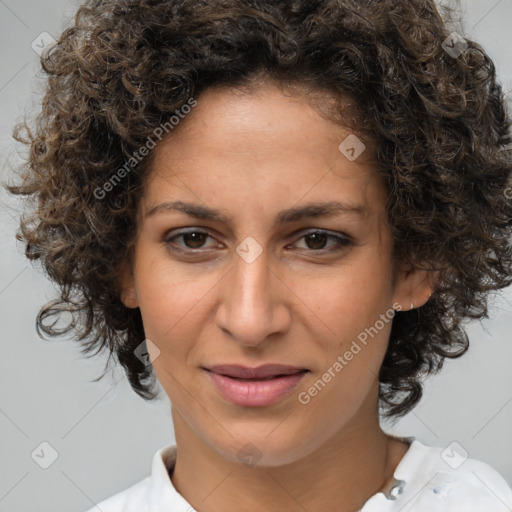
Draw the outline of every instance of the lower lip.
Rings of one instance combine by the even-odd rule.
[[[238,406],[255,407],[267,406],[278,402],[291,392],[299,383],[305,375],[305,371],[291,375],[278,377],[266,380],[239,380],[208,371],[208,373],[223,397]]]

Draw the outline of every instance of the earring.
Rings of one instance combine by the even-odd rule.
[[[410,308],[411,310],[414,309],[414,305],[412,301],[411,300]]]

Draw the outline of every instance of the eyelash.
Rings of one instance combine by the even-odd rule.
[[[325,235],[328,240],[333,240],[337,242],[337,246],[333,249],[299,249],[302,251],[307,251],[321,255],[331,253],[342,249],[347,246],[352,244],[351,239],[345,235],[335,235],[326,231],[318,229],[314,229],[303,234],[298,240],[313,235]],[[167,236],[164,240],[165,245],[169,247],[171,250],[175,250],[184,254],[196,255],[205,250],[201,248],[195,249],[188,249],[188,250],[180,248],[174,244],[175,240],[188,234],[197,234],[206,235],[211,238],[214,238],[207,232],[193,227],[191,230],[181,231],[171,236]]]

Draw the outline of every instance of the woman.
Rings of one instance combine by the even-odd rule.
[[[60,286],[60,299],[45,306],[38,316],[39,331],[52,335],[75,330],[86,352],[107,348],[121,363],[134,390],[146,400],[155,397],[155,375],[171,401],[176,443],[155,453],[151,476],[91,508],[105,512],[132,511],[374,511],[511,510],[512,490],[496,470],[455,450],[426,446],[414,438],[397,438],[382,432],[378,418],[399,419],[421,400],[423,377],[440,369],[445,357],[459,358],[469,346],[461,321],[486,316],[488,294],[512,283],[510,235],[512,208],[507,192],[512,168],[510,126],[492,61],[477,44],[450,32],[432,1],[375,2],[337,1],[90,1],[80,7],[74,24],[42,60],[49,84],[37,126],[24,140],[32,148],[21,184],[10,191],[37,198],[37,208],[21,224],[28,257],[41,260],[49,276]],[[69,310],[75,318],[67,330],[52,329],[47,319]]]

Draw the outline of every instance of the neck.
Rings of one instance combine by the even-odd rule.
[[[236,510],[240,512],[296,510],[321,510],[325,512],[355,512],[360,510],[368,499],[383,488],[392,479],[395,468],[409,447],[387,435],[380,428],[378,420],[365,425],[356,421],[313,452],[291,463],[279,466],[247,466],[241,463],[232,461],[222,456],[191,431],[181,415],[173,411],[178,454],[172,478],[173,484],[177,490],[193,507],[202,512],[216,512],[220,510]]]

